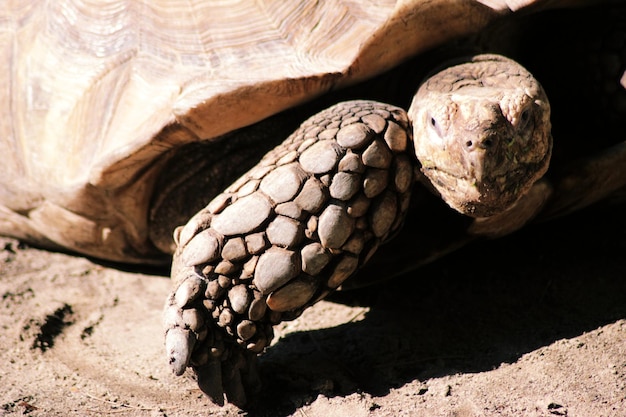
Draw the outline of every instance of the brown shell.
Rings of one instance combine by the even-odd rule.
[[[147,214],[156,176],[162,167],[160,156],[170,149],[191,142],[210,139],[263,118],[335,88],[367,78],[393,66],[404,59],[459,35],[479,30],[494,19],[531,4],[553,6],[555,2],[526,0],[497,0],[467,1],[447,0],[363,1],[342,0],[318,2],[272,0],[203,2],[118,0],[105,2],[29,0],[9,3],[0,9],[0,56],[3,63],[0,74],[0,232],[49,247],[65,248],[106,259],[137,262],[159,261],[161,255],[149,241]]]

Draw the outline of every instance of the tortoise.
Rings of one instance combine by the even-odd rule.
[[[470,55],[439,71],[444,57],[458,57],[467,44],[424,54],[429,49],[504,21],[504,36],[487,35],[491,52],[507,51],[520,35],[534,54],[541,38],[509,29],[509,15],[549,15],[543,10],[582,2],[417,0],[385,3],[225,2],[182,8],[176,3],[140,4],[129,2],[96,5],[80,2],[28,3],[6,7],[2,46],[6,59],[2,136],[3,174],[0,180],[0,233],[52,249],[72,251],[111,261],[163,265],[172,261],[173,290],[165,305],[166,351],[174,373],[182,374],[189,365],[196,372],[200,387],[217,402],[243,403],[257,385],[256,358],[272,340],[272,324],[297,317],[303,309],[337,289],[399,274],[479,236],[497,237],[512,232],[534,218],[548,218],[578,209],[616,193],[626,184],[625,153],[621,138],[597,133],[591,151],[551,145],[549,102],[543,89],[524,67],[500,55]],[[618,135],[625,101],[620,83],[624,46],[623,17],[603,65],[615,79],[601,94],[618,116],[603,112],[600,120],[616,119]],[[442,98],[461,100],[459,94],[443,94],[441,85],[452,85],[472,91],[458,107],[464,123],[454,121]],[[281,144],[298,123],[328,104],[382,86],[382,94],[368,91],[367,96],[391,101],[345,101],[308,119]],[[478,88],[512,75],[518,80],[506,91],[475,101]],[[490,135],[440,145],[457,128]],[[581,127],[558,134],[557,123],[553,130],[557,145]],[[422,84],[408,115],[402,108]],[[441,160],[462,164],[441,169]],[[469,167],[471,183],[460,181]],[[440,140],[434,149],[426,138]],[[581,87],[571,97],[581,100]],[[366,261],[368,266],[349,280]],[[399,81],[398,92],[388,86]],[[472,38],[472,48],[483,40]]]

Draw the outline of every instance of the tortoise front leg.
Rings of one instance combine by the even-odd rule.
[[[549,172],[549,179],[553,186],[554,192],[545,209],[540,215],[540,219],[547,219],[562,216],[595,203],[626,187],[626,142],[621,142],[596,154],[584,159],[575,161],[555,172]]]
[[[256,355],[264,351],[273,339],[273,325],[298,317],[304,309],[323,298],[350,277],[401,224],[407,211],[414,171],[410,131],[406,111],[393,106],[367,101],[354,101],[339,104],[309,119],[281,145],[265,156],[260,163],[216,198],[174,234],[177,246],[172,273],[174,289],[167,301],[165,310],[166,348],[172,370],[180,376],[189,365],[196,372],[201,389],[219,403],[224,403],[224,393],[228,402],[243,405],[259,386],[256,368]]]

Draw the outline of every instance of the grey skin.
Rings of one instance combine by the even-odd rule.
[[[456,210],[477,220],[472,227],[473,234],[506,234],[533,218],[546,200],[552,189],[539,181],[548,168],[552,145],[550,109],[544,90],[531,74],[514,61],[497,55],[481,55],[433,75],[419,89],[408,112],[394,106],[368,101],[344,102],[310,118],[282,144],[265,156],[262,161],[174,233],[177,245],[172,272],[174,287],[165,309],[166,348],[172,370],[179,376],[189,365],[196,371],[201,388],[220,404],[226,400],[243,405],[259,385],[255,356],[263,351],[273,339],[272,325],[299,316],[303,310],[337,288],[372,257],[378,246],[396,233],[408,212],[411,190],[424,184]]]

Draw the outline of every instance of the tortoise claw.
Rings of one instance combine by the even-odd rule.
[[[193,367],[197,376],[198,386],[215,404],[224,405],[224,391],[222,379],[222,362],[218,359],[214,359],[205,364],[207,365]]]
[[[198,387],[215,403],[219,405],[224,405],[225,401],[240,407],[242,407],[248,403],[250,399],[255,397],[259,394],[260,380],[258,368],[258,360],[256,355],[244,349],[233,349],[230,353],[229,358],[223,361],[220,359],[212,359],[204,365],[193,367],[198,379]]]
[[[183,311],[176,303],[176,293],[173,293],[168,299],[164,314],[164,322],[166,327],[165,340],[165,346],[168,357],[169,364],[173,372],[178,376],[182,375],[189,364],[193,350],[197,340],[196,334],[191,329],[190,323],[186,323],[183,315]]]
[[[168,355],[170,366],[175,375],[179,376],[183,374],[190,361],[191,355],[195,342],[195,337],[191,331],[179,328],[175,328],[167,331],[165,339],[166,350]]]

